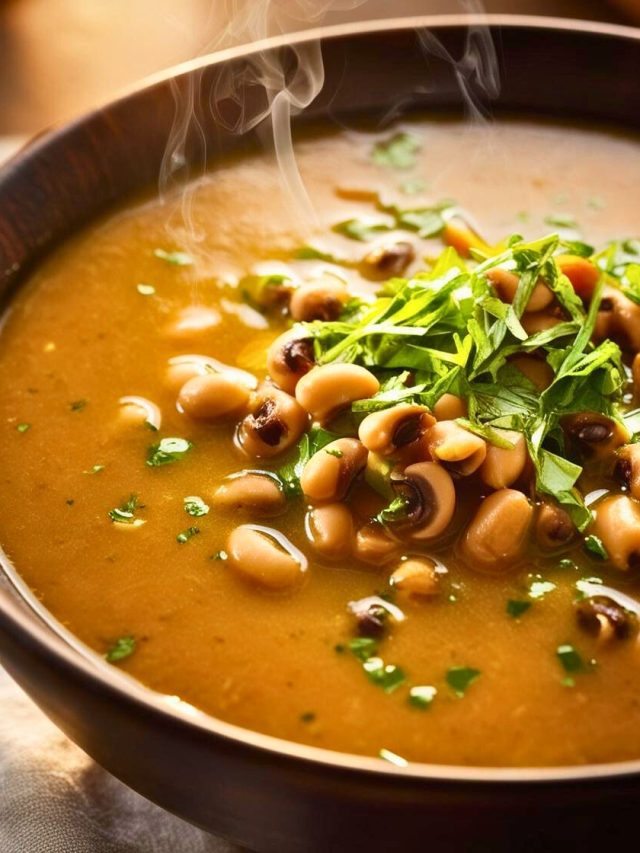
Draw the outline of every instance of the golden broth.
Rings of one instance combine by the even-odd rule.
[[[0,337],[0,541],[18,570],[49,610],[68,628],[102,655],[121,636],[136,636],[136,652],[116,664],[162,693],[174,694],[216,716],[261,732],[333,749],[375,755],[383,748],[413,761],[484,765],[576,764],[640,757],[640,649],[634,640],[603,645],[578,629],[572,604],[577,578],[594,574],[634,595],[634,583],[614,572],[605,578],[598,563],[577,551],[578,569],[557,567],[557,559],[531,563],[499,578],[473,573],[447,552],[439,554],[449,570],[437,600],[401,602],[407,618],[380,642],[380,655],[405,671],[408,682],[390,695],[371,682],[347,647],[355,631],[347,603],[384,590],[388,571],[346,561],[324,566],[312,558],[301,588],[282,594],[263,592],[235,576],[218,556],[238,517],[214,509],[199,519],[184,513],[184,497],[196,494],[208,502],[224,475],[251,465],[231,443],[234,422],[214,425],[192,422],[176,410],[176,389],[167,382],[167,360],[180,354],[200,353],[263,376],[265,347],[284,328],[244,304],[234,283],[264,261],[284,261],[304,242],[357,256],[365,247],[330,232],[333,223],[372,212],[371,204],[344,191],[370,187],[411,206],[451,196],[475,217],[490,242],[513,232],[534,236],[554,229],[543,220],[551,214],[574,214],[586,239],[596,244],[635,232],[640,198],[640,147],[637,140],[604,132],[506,121],[485,128],[438,120],[411,126],[424,139],[417,169],[406,174],[371,162],[372,135],[348,132],[305,137],[297,145],[299,163],[318,217],[312,234],[281,192],[276,168],[268,157],[257,155],[221,164],[189,190],[189,230],[182,225],[183,199],[133,205],[86,230],[47,259],[13,301]],[[146,451],[161,436],[182,436],[195,445],[178,463],[157,468],[145,466]],[[158,435],[127,419],[119,398],[139,394],[161,407],[162,425]],[[598,660],[594,671],[577,674],[571,687],[555,652],[560,644],[573,644],[586,660]],[[554,584],[517,620],[506,613],[507,600],[527,598],[531,572]],[[303,510],[300,500],[272,524],[305,549]],[[114,524],[107,515],[132,493],[140,496],[142,527]],[[462,699],[446,684],[446,672],[459,665],[481,671]],[[437,697],[426,711],[408,703],[408,684],[436,686]],[[154,255],[157,248],[190,252],[196,263],[180,267]],[[409,196],[399,186],[419,175],[427,186]],[[354,290],[372,293],[377,287],[351,272]],[[309,261],[292,264],[302,276],[322,263]],[[200,532],[181,544],[176,537],[192,525]]]

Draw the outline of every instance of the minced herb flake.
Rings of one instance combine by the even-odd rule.
[[[137,510],[143,507],[139,502],[138,495],[131,494],[129,498],[118,507],[113,509],[108,512],[108,517],[115,523],[126,524],[136,526],[140,526],[146,522],[142,519],[136,518],[135,514]]]
[[[95,474],[99,473],[105,469],[105,465],[103,464],[94,464],[91,469],[83,471],[84,474]]]
[[[515,619],[517,619],[525,613],[532,605],[531,601],[513,599],[507,600],[506,610],[509,616]]]
[[[193,446],[191,442],[182,438],[171,437],[162,439],[158,444],[150,446],[148,450],[146,464],[152,467],[157,467],[173,463],[180,460]]]
[[[372,151],[372,161],[378,165],[399,169],[408,169],[414,166],[416,162],[416,157],[422,146],[419,138],[413,134],[405,132],[399,132],[386,140],[380,141],[375,144]]]
[[[20,423],[16,426],[16,430],[20,433],[24,433],[28,431],[31,427],[31,424],[25,422],[21,423]]]
[[[570,644],[559,645],[556,651],[556,655],[565,672],[572,674],[583,672],[588,669],[580,653]]]
[[[600,538],[592,534],[584,538],[584,547],[590,554],[601,560],[607,560],[609,556],[605,547]]]
[[[437,694],[437,690],[434,686],[428,685],[413,686],[409,692],[408,702],[412,706],[422,710],[429,708]]]
[[[72,412],[78,412],[83,410],[87,406],[88,402],[86,399],[80,399],[70,403],[69,407]]]
[[[108,662],[113,663],[120,661],[130,656],[135,651],[136,643],[134,636],[129,635],[118,638],[112,645],[106,653],[105,657]]]
[[[481,675],[481,671],[470,667],[460,666],[450,668],[446,674],[447,684],[453,689],[459,698],[463,697],[468,687]]]
[[[210,507],[205,503],[201,497],[197,496],[189,496],[184,498],[184,509],[187,514],[193,517],[199,517],[207,515],[209,513]]]
[[[183,544],[190,540],[191,538],[200,533],[199,527],[191,526],[177,535],[176,540],[178,543]]]

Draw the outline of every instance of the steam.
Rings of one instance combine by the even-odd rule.
[[[202,98],[203,72],[194,73],[181,83],[171,82],[175,103],[175,117],[162,163],[159,184],[161,198],[166,198],[177,185],[181,186],[180,198],[182,242],[186,233],[189,243],[201,243],[206,235],[198,231],[192,213],[194,186],[186,182],[205,173],[207,164],[207,142],[200,110],[206,105],[220,128],[239,136],[255,129],[265,142],[273,146],[286,199],[299,221],[313,226],[315,215],[296,162],[292,137],[292,117],[306,108],[323,89],[324,70],[320,43],[312,42],[290,46],[286,51],[257,51],[244,59],[241,72],[224,63],[220,66],[208,98]],[[352,11],[367,4],[367,0],[222,0],[222,17],[229,23],[214,41],[202,44],[199,53],[206,54],[233,45],[252,43],[273,35],[322,24],[329,13]],[[435,35],[426,29],[416,33],[425,54],[425,89],[429,87],[428,62],[430,57],[440,58],[452,66],[471,119],[485,121],[487,114],[487,102],[498,93],[500,85],[496,52],[487,26],[470,22],[463,57],[454,58]],[[481,0],[457,0],[462,11],[482,16],[484,9]],[[402,111],[405,101],[400,101],[386,116],[390,118]]]

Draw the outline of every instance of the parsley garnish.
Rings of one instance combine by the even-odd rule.
[[[592,534],[584,538],[584,547],[590,554],[601,560],[607,560],[609,556],[605,547],[600,538]]]
[[[527,611],[531,606],[531,601],[511,599],[507,601],[506,610],[509,616],[515,619],[517,619]]]
[[[378,142],[374,146],[372,153],[373,162],[380,165],[397,169],[408,169],[415,165],[417,153],[421,150],[421,142],[415,135],[405,132],[399,132],[388,139]]]
[[[131,635],[118,638],[107,651],[105,657],[108,662],[113,663],[120,661],[130,656],[135,651],[136,645],[136,639]]]
[[[326,448],[325,453],[338,459],[343,457],[343,452],[337,449],[333,448]]]
[[[227,552],[223,550],[218,551],[209,558],[216,561],[225,561],[229,558]]]
[[[314,722],[316,718],[316,713],[309,711],[301,714],[300,717],[301,722],[305,723],[309,723]]]
[[[570,228],[568,229],[576,228],[578,224],[574,216],[570,214],[560,213],[553,213],[544,218],[545,223],[558,228]]]
[[[170,264],[178,266],[188,266],[193,264],[194,262],[190,255],[184,252],[178,251],[167,252],[167,251],[160,248],[154,250],[154,256],[165,261]]]
[[[71,402],[69,407],[72,412],[78,412],[83,410],[87,406],[88,402],[85,398]]]
[[[385,223],[369,223],[356,219],[351,219],[343,222],[339,223],[333,227],[334,231],[356,241],[367,242],[376,238],[382,233],[390,231],[390,226]]]
[[[409,692],[408,701],[410,705],[419,709],[424,710],[430,706],[437,694],[437,690],[435,687],[428,685],[413,686]]]
[[[142,507],[136,494],[131,494],[129,498],[118,507],[113,509],[108,512],[108,516],[112,522],[137,526],[144,524],[144,520],[135,517],[135,512]]]
[[[349,646],[350,651],[361,661],[365,661],[369,658],[376,655],[377,651],[377,641],[371,638],[363,637],[359,638],[356,638],[350,641]]]
[[[16,426],[16,430],[20,433],[24,433],[28,431],[31,427],[31,424],[25,422],[21,423],[20,423]]]
[[[283,492],[290,497],[295,496],[301,493],[300,482],[300,477],[306,464],[315,453],[340,436],[318,426],[313,426],[309,431],[305,433],[297,446],[297,458],[281,467],[277,473],[278,478],[282,484]]]
[[[575,683],[573,676],[577,674],[587,672],[594,669],[596,663],[593,661],[585,662],[579,652],[571,644],[561,644],[556,651],[556,655],[567,676],[562,682],[563,686],[574,687]]]
[[[190,540],[194,536],[200,533],[199,527],[191,526],[177,535],[176,540],[178,543],[183,544]]]
[[[377,657],[371,657],[363,662],[363,668],[369,679],[374,684],[382,688],[385,693],[390,693],[396,690],[406,679],[404,672],[400,667],[392,664],[385,664],[381,658]]]
[[[187,514],[194,517],[199,517],[207,515],[209,512],[210,508],[203,500],[203,499],[197,496],[189,496],[184,498],[184,509]]]
[[[99,473],[104,470],[105,466],[106,465],[100,464],[94,464],[91,469],[83,471],[84,474],[95,474]]]
[[[481,675],[481,671],[470,667],[460,666],[449,669],[446,675],[447,684],[453,689],[459,698],[463,697],[468,687]]]
[[[529,578],[528,596],[530,599],[537,600],[541,599],[546,595],[556,589],[556,584],[550,581],[545,580],[539,575],[534,575]]]
[[[164,465],[173,463],[182,459],[189,449],[193,446],[191,442],[182,438],[171,437],[162,439],[158,444],[150,446],[148,450],[146,464],[152,467],[158,467]]]

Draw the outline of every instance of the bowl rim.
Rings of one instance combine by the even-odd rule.
[[[103,661],[99,655],[77,640],[73,643],[51,623],[56,617],[44,618],[28,600],[27,585],[19,577],[4,554],[0,554],[0,569],[9,586],[17,590],[17,598],[0,582],[0,627],[16,638],[34,654],[70,675],[83,678],[93,690],[107,695],[109,699],[135,708],[161,723],[168,723],[218,739],[232,746],[248,748],[267,758],[288,760],[297,765],[305,764],[322,770],[426,783],[441,782],[461,785],[472,784],[493,787],[507,783],[518,786],[598,782],[604,779],[621,779],[640,773],[640,759],[596,764],[543,767],[468,766],[409,762],[403,767],[378,758],[341,752],[291,741],[232,724],[180,702],[170,703],[170,698]],[[332,25],[274,37],[217,51],[176,65],[145,77],[95,108],[38,136],[17,152],[0,169],[0,184],[5,175],[75,127],[90,123],[104,108],[140,95],[146,90],[201,69],[268,50],[349,36],[354,37],[427,28],[439,30],[473,26],[515,29],[520,28],[554,32],[571,31],[589,35],[640,42],[640,27],[552,17],[500,14],[447,14],[404,17]]]

